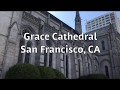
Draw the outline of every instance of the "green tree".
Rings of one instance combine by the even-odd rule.
[[[36,66],[29,64],[17,64],[15,65],[8,70],[5,77],[7,79],[37,79],[41,78],[40,75],[38,68]]]

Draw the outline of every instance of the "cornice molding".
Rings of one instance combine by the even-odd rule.
[[[25,12],[23,12],[23,14],[22,18],[23,18],[28,21],[36,25],[39,25],[41,23],[41,19],[39,18],[37,18],[29,13]]]

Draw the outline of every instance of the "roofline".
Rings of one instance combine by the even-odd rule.
[[[69,30],[73,30],[73,32],[78,34],[78,32],[74,29],[59,19],[47,11],[39,11],[42,13],[46,15],[46,16],[50,15],[50,18],[54,20],[58,23],[61,24],[62,22],[63,26],[64,27]]]

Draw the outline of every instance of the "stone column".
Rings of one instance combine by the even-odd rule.
[[[18,35],[20,28],[22,16],[22,12],[12,12],[11,15],[12,16],[8,18],[6,22],[8,23],[9,21],[9,25],[7,26],[6,27],[5,31],[7,28],[6,41],[5,48],[3,61],[2,72],[2,78],[4,78],[6,71],[8,71],[9,68],[17,63],[18,59],[17,61],[19,52],[18,49],[20,47],[16,47],[18,46],[17,43],[18,39]],[[3,24],[6,25],[6,24],[7,23]],[[6,12],[5,14],[7,14]]]

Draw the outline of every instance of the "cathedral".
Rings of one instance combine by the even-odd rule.
[[[78,35],[82,33],[81,18],[78,11],[76,11],[75,22],[75,30],[54,16],[48,12],[46,11],[0,11],[0,63],[0,78],[3,79],[6,73],[10,67],[18,63],[27,63],[32,64],[38,66],[44,66],[53,68],[58,70],[64,74],[66,78],[71,79],[75,79],[81,77],[79,76],[84,76],[90,74],[105,74],[108,78],[113,79],[120,79],[120,45],[119,47],[120,41],[120,35],[115,29],[113,24],[110,24],[109,26],[93,31],[87,33],[93,34],[95,31],[97,34],[97,38],[98,40],[89,41],[87,40],[83,41],[77,40],[78,41],[70,40],[53,40],[50,36],[50,40],[41,40],[37,41],[33,40],[25,40],[23,37],[25,33],[35,34],[39,34],[39,35],[43,34],[47,34],[51,36],[54,33],[62,34],[67,34],[68,32],[73,35],[78,33]],[[40,52],[40,46],[55,47],[65,47],[63,46],[67,45],[70,47],[82,47],[86,48],[91,45],[100,47],[101,53],[94,53],[92,54],[86,51],[86,53],[85,54],[81,53],[52,53]],[[21,46],[24,45],[27,47],[37,47],[39,52],[35,53],[21,53]]]

